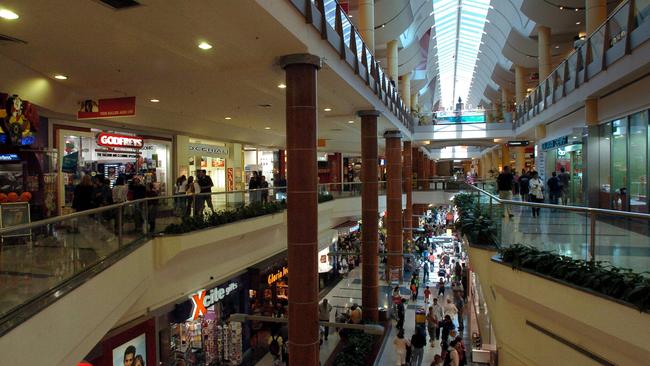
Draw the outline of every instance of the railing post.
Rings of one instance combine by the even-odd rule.
[[[117,221],[117,229],[118,243],[118,247],[122,247],[123,245],[123,205],[118,206],[118,214],[116,219]]]
[[[493,220],[494,217],[493,212],[493,199],[491,195],[489,197],[489,208],[490,216]]]
[[[148,227],[149,219],[149,215],[148,200],[147,202],[146,200],[141,202],[144,206],[142,210],[143,214],[143,219],[142,217],[143,225],[143,233],[145,236],[147,235],[149,230]]]
[[[589,255],[589,259],[591,262],[595,262],[596,254],[596,231],[595,227],[596,223],[596,213],[592,211],[589,215],[590,215],[590,226]]]

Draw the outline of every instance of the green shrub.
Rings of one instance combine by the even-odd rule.
[[[347,340],[344,347],[336,356],[334,365],[341,366],[365,366],[367,361],[371,356],[374,345],[379,336],[367,334],[359,331],[350,331],[348,334]]]
[[[466,236],[470,244],[476,244],[492,246],[497,246],[497,228],[495,223],[486,210],[482,209],[477,205],[472,206],[467,206],[460,214],[455,224],[455,227],[461,234]]]
[[[593,262],[560,255],[553,252],[540,250],[534,247],[518,244],[498,250],[503,262],[510,264],[513,269],[528,269],[571,284],[586,288],[613,298],[632,304],[641,311],[646,311],[650,309],[650,280],[647,276],[650,272],[636,273],[630,269],[617,267],[605,262],[597,261]]]
[[[324,193],[319,193],[318,196],[318,203],[329,202],[327,201],[331,201],[335,198],[328,192]]]

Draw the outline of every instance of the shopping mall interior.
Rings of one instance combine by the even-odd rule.
[[[158,366],[267,365],[317,366],[450,365],[530,366],[539,365],[647,365],[650,358],[650,61],[650,0],[0,0],[0,279],[0,365]]]

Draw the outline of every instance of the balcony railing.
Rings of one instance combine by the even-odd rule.
[[[517,114],[515,127],[519,127],[577,89],[592,78],[605,70],[614,63],[629,54],[635,49],[650,38],[650,0],[627,0],[620,4],[600,27],[595,31],[559,65],[533,90],[525,97],[524,102],[517,106]]]
[[[373,54],[364,42],[360,34],[339,3],[335,0],[289,0],[300,13],[304,16],[307,23],[312,25],[320,34],[322,39],[327,41],[338,53],[341,59],[345,61],[382,102],[409,131],[413,131],[414,121],[409,112],[410,105],[406,107],[395,86],[384,72]]]

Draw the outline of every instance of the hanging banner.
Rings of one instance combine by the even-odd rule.
[[[135,116],[135,107],[136,97],[124,97],[122,98],[114,98],[94,100],[90,99],[82,101],[77,116],[78,120],[89,119],[123,117],[130,117]]]
[[[227,168],[227,191],[231,191],[234,190],[234,172],[233,168]]]

